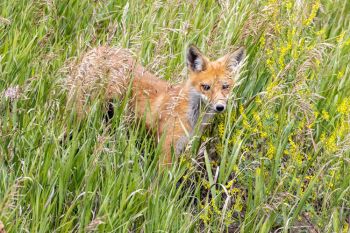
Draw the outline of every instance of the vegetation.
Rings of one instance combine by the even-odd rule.
[[[7,232],[230,232],[349,232],[350,216],[350,69],[350,2],[342,0],[275,0],[199,1],[41,0],[1,0],[0,6],[0,219]],[[176,82],[186,78],[184,55],[185,47],[192,42],[215,59],[240,45],[245,45],[248,54],[239,85],[235,89],[230,107],[226,113],[218,117],[202,138],[207,147],[203,156],[196,156],[195,146],[188,150],[168,172],[162,173],[158,170],[159,147],[141,124],[130,123],[125,116],[126,101],[120,104],[109,123],[104,122],[98,103],[91,103],[94,109],[85,122],[77,123],[74,112],[66,109],[66,92],[63,84],[72,62],[89,48],[104,44],[130,48],[145,66],[160,77]]]

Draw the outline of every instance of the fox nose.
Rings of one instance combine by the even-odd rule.
[[[225,109],[225,106],[220,104],[216,106],[216,111],[221,112]]]

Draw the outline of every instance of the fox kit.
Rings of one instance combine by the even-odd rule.
[[[181,154],[192,136],[203,129],[213,115],[217,113],[222,113],[227,107],[227,102],[238,75],[240,66],[245,57],[245,50],[241,48],[212,62],[194,46],[190,45],[186,53],[186,62],[188,69],[188,79],[179,84],[174,85],[157,77],[149,72],[136,61],[128,50],[119,48],[107,47],[98,47],[87,52],[68,79],[68,83],[70,87],[69,102],[75,106],[78,116],[83,117],[89,109],[86,105],[86,99],[96,98],[98,93],[103,90],[103,101],[108,102],[114,99],[119,99],[126,96],[128,89],[131,88],[131,96],[129,103],[136,118],[145,120],[146,127],[156,132],[159,140],[164,136],[163,151],[160,158],[161,165],[168,165],[172,163],[171,158],[172,147],[175,154]]]

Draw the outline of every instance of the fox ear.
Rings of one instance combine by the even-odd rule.
[[[231,72],[234,72],[238,70],[242,64],[245,58],[245,48],[243,47],[241,47],[232,53],[227,55],[226,60],[227,69]]]
[[[207,59],[205,58],[197,47],[193,45],[190,45],[187,50],[186,57],[186,63],[189,70],[193,72],[200,72],[205,70],[207,65]]]

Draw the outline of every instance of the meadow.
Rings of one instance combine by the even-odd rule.
[[[350,116],[350,0],[283,0],[190,1],[52,0],[0,0],[0,219],[6,232],[341,232],[350,233]],[[246,46],[247,58],[241,72],[239,84],[233,91],[228,111],[215,119],[204,135],[196,139],[188,149],[167,172],[161,173],[158,168],[160,147],[145,129],[143,124],[130,123],[126,117],[127,100],[118,103],[113,118],[106,124],[99,101],[91,103],[93,110],[85,121],[78,122],[74,112],[66,108],[67,92],[64,83],[73,63],[89,48],[104,44],[130,48],[145,67],[160,77],[175,83],[186,79],[185,50],[189,44],[195,44],[211,58],[217,58],[240,46]],[[202,155],[196,156],[200,142],[207,146]]]

